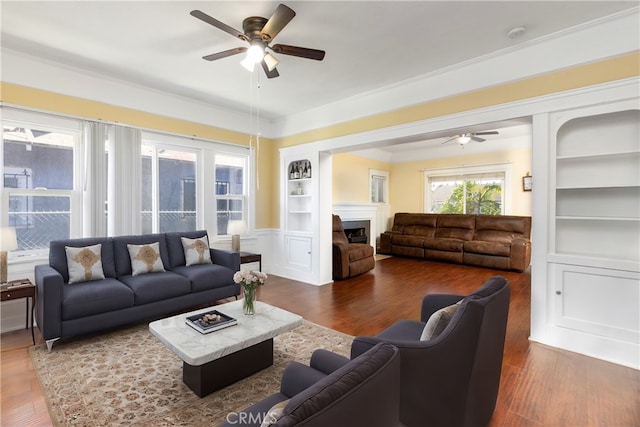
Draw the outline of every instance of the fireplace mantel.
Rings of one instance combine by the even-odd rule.
[[[370,221],[370,231],[371,235],[369,241],[372,246],[376,246],[375,242],[381,232],[385,231],[386,223],[388,216],[389,209],[388,205],[367,203],[334,203],[332,209],[333,213],[339,216],[342,221],[349,221],[366,220]]]

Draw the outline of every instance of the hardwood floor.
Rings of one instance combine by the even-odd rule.
[[[511,283],[512,291],[500,391],[491,426],[640,426],[640,371],[535,343],[529,342],[530,288],[530,273],[518,273],[399,258],[389,258],[377,262],[374,271],[352,279],[318,287],[270,275],[267,285],[258,289],[258,299],[302,315],[308,320],[352,335],[375,334],[399,319],[418,318],[421,297],[428,293],[449,293],[466,294],[477,288],[488,278],[497,274],[505,276]],[[25,330],[1,335],[1,426],[51,426],[46,405],[27,350],[31,343],[30,333]],[[43,340],[37,335],[37,343]]]

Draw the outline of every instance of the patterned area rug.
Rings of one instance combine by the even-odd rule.
[[[215,426],[223,422],[228,413],[238,411],[279,390],[280,379],[285,366],[292,360],[307,364],[313,351],[320,347],[348,356],[353,337],[306,321],[302,326],[274,338],[274,365],[250,377],[203,398],[197,397],[182,381],[182,361],[150,334],[147,325],[139,325],[98,336],[55,344],[51,352],[47,352],[45,344],[30,348],[34,366],[46,397],[52,421],[59,426]]]

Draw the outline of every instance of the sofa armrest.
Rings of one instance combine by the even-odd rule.
[[[421,309],[421,315],[420,322],[427,322],[431,315],[437,311],[443,308],[456,303],[461,300],[464,296],[449,294],[434,294],[430,295],[426,295],[423,299]]]
[[[529,239],[523,238],[515,238],[511,244],[511,259],[510,265],[513,270],[522,271],[526,270],[529,267],[531,255],[531,243]]]
[[[395,233],[393,233],[389,231],[386,231],[380,234],[379,247],[378,252],[382,254],[386,254],[391,255],[392,251],[392,247],[391,236]]]
[[[326,374],[329,374],[348,363],[350,359],[343,356],[324,349],[318,349],[313,352],[310,361],[310,367]]]
[[[311,386],[326,376],[324,373],[310,367],[297,362],[290,362],[286,367],[283,373],[281,384],[280,392],[290,398]]]
[[[36,321],[44,339],[48,340],[61,337],[62,333],[61,329],[62,315],[62,301],[64,281],[62,275],[52,267],[48,265],[36,265],[34,271],[36,290]]]
[[[213,263],[227,267],[235,271],[240,271],[240,256],[238,252],[212,248],[210,248],[211,259]]]
[[[332,243],[333,274],[333,277],[337,279],[345,279],[349,277],[349,262],[348,245],[336,243]]]

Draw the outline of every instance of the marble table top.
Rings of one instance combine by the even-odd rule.
[[[242,300],[232,302],[190,312],[155,321],[149,324],[149,331],[185,362],[193,366],[198,366],[267,340],[303,324],[303,317],[259,301],[255,301],[256,315],[243,315],[242,310]],[[213,309],[237,319],[238,324],[206,334],[200,333],[185,323],[186,317],[211,311]]]

